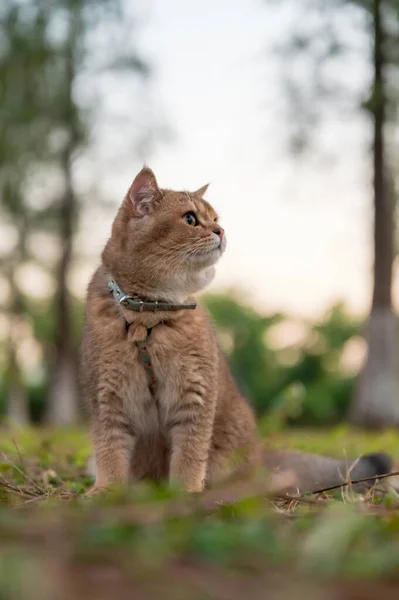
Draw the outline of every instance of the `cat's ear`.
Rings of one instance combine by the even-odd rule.
[[[154,204],[160,199],[162,195],[157,183],[156,178],[152,170],[148,167],[144,167],[135,178],[128,192],[127,196],[135,213],[143,216],[151,211]]]
[[[193,193],[193,194],[198,196],[201,197],[205,194],[209,186],[209,183],[203,186]]]

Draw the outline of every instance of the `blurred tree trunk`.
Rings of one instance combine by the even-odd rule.
[[[25,309],[23,298],[15,279],[15,272],[18,265],[22,263],[26,253],[26,242],[29,226],[29,220],[24,210],[18,216],[18,241],[11,258],[9,258],[7,268],[7,279],[10,286],[11,302],[9,309],[9,328],[7,348],[6,383],[6,410],[9,423],[14,426],[23,427],[29,424],[30,419],[29,414],[27,387],[23,377],[17,354],[18,346],[21,340],[18,337],[18,324],[24,319]],[[7,196],[7,192],[3,191],[4,195]]]
[[[79,143],[79,135],[77,119],[73,96],[73,86],[75,75],[75,58],[78,21],[71,9],[70,18],[70,28],[65,53],[65,82],[66,86],[63,110],[61,121],[67,140],[60,157],[60,162],[64,180],[64,191],[61,199],[59,216],[61,253],[56,275],[57,289],[56,301],[55,346],[55,354],[50,381],[48,416],[48,421],[54,424],[61,425],[75,424],[79,418],[79,405],[77,351],[72,334],[72,321],[71,298],[68,287],[68,278],[73,248],[73,233],[77,210],[77,202],[73,183],[72,170],[73,155]]]
[[[15,426],[22,427],[28,425],[30,420],[29,416],[27,390],[18,360],[17,354],[18,342],[18,323],[22,309],[21,296],[14,280],[14,272],[15,264],[13,260],[10,265],[10,270],[8,279],[11,289],[11,308],[9,318],[9,330],[7,348],[6,387],[6,404],[7,418],[10,424]],[[19,243],[17,248],[21,249],[21,243]],[[15,254],[19,255],[20,251]]]
[[[24,384],[21,371],[17,359],[15,342],[11,331],[8,343],[8,354],[6,372],[7,372],[6,385],[6,394],[7,418],[10,424],[22,427],[29,425],[28,401],[26,391],[26,387]]]
[[[394,187],[389,185],[384,132],[386,121],[386,100],[384,74],[385,67],[384,42],[384,28],[382,18],[382,0],[373,0],[374,53],[374,74],[373,91],[370,103],[374,124],[373,157],[374,178],[373,182],[374,192],[374,284],[372,306],[366,330],[366,337],[368,345],[368,357],[359,378],[350,413],[350,420],[355,424],[370,427],[379,427],[399,424],[399,359],[396,318],[392,305],[392,275],[394,252],[393,248],[394,230]]]

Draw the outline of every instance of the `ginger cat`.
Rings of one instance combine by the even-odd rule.
[[[207,185],[193,193],[159,189],[154,173],[146,167],[135,178],[113,223],[112,234],[102,254],[102,263],[89,283],[82,349],[82,380],[86,404],[90,412],[96,463],[95,491],[120,483],[147,478],[157,481],[168,479],[190,492],[198,492],[233,473],[262,461],[271,469],[293,469],[297,478],[293,487],[303,490],[338,484],[345,479],[347,464],[331,459],[297,453],[269,452],[264,455],[257,437],[253,410],[236,388],[206,311],[191,296],[203,289],[214,277],[216,264],[226,248],[226,236],[212,207],[203,198]],[[353,465],[352,479],[366,477],[387,472],[390,468],[389,458],[382,454],[362,458]]]

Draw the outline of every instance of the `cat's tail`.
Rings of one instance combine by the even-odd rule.
[[[295,483],[283,491],[293,493],[313,492],[348,482],[353,482],[372,477],[388,474],[392,471],[393,464],[391,457],[384,453],[377,453],[364,455],[355,460],[340,460],[308,453],[285,451],[266,451],[264,455],[264,464],[272,474],[280,474],[284,472],[289,472],[293,473]],[[354,490],[361,493],[369,489],[375,484],[375,480],[352,485]]]

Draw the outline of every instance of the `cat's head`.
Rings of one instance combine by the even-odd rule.
[[[202,197],[208,186],[201,188],[195,192],[178,192],[159,188],[154,173],[148,168],[143,168],[134,180],[124,200],[113,225],[112,236],[103,253],[103,261],[116,279],[128,285],[141,287],[140,291],[150,296],[158,296],[175,301],[181,301],[206,286],[214,278],[214,266],[224,252],[226,245],[224,231],[219,224],[216,212]]]

